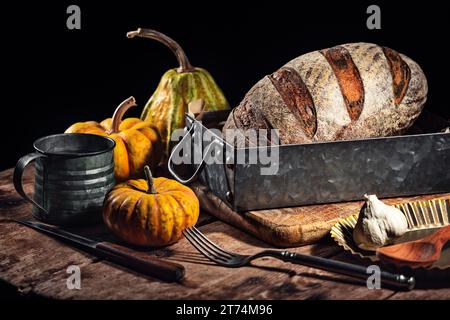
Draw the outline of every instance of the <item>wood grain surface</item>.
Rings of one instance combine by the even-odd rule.
[[[183,264],[186,269],[186,276],[182,283],[169,283],[135,273],[73,248],[42,234],[10,221],[11,218],[30,217],[31,207],[15,192],[11,182],[12,170],[0,172],[0,286],[6,285],[24,297],[33,296],[60,299],[450,299],[450,276],[438,279],[433,275],[427,274],[428,282],[419,282],[419,289],[409,292],[398,292],[386,289],[368,290],[364,282],[346,277],[302,266],[282,262],[272,258],[263,258],[254,262],[252,266],[237,269],[220,267],[211,263],[201,255],[184,239],[169,247],[160,249],[138,249],[145,253]],[[229,250],[244,254],[250,254],[272,246],[207,214],[202,213],[199,225],[200,230],[215,242]],[[288,249],[292,251],[316,255],[359,264],[368,264],[344,252],[330,240],[326,239],[314,244]],[[87,228],[79,228],[70,230],[93,238],[120,243],[102,224]],[[80,266],[81,273],[81,290],[68,290],[66,283],[68,277],[67,268],[72,265]],[[247,224],[258,226],[266,219],[264,212],[254,214],[252,222]],[[24,178],[26,190],[32,192],[32,180],[30,170]],[[278,221],[280,225],[291,223],[296,219],[292,216]],[[307,231],[301,230],[304,234],[317,233],[312,226]]]
[[[272,245],[279,247],[292,247],[314,243],[328,235],[331,228],[339,219],[358,213],[364,201],[359,201],[296,207],[276,209],[241,212],[235,212],[202,185],[194,183],[193,188],[200,200],[202,208],[215,217],[243,230]],[[445,194],[431,195],[398,198],[382,199],[388,204],[395,204],[420,200],[427,200],[435,198],[448,197],[450,193]]]

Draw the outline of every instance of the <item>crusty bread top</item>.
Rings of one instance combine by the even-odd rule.
[[[351,43],[305,54],[292,60],[277,71],[259,81],[247,94],[241,103],[234,111],[224,129],[235,127],[242,129],[279,128],[280,141],[284,144],[384,136],[401,133],[408,128],[419,114],[426,100],[427,92],[427,84],[425,76],[420,68],[415,62],[391,49],[368,43]]]

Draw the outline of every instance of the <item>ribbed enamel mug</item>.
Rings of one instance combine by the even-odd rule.
[[[101,211],[104,197],[114,185],[114,166],[113,151],[115,143],[112,139],[102,136],[87,134],[59,134],[40,138],[33,143],[35,151],[21,158],[16,165],[13,178],[15,188],[22,197],[33,204],[33,217],[48,223],[59,225],[68,225],[92,223],[101,220]],[[34,195],[32,199],[25,193],[22,182],[22,176],[26,166],[33,162],[35,160],[35,172]]]

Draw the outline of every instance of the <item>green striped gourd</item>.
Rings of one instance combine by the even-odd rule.
[[[150,122],[159,129],[165,149],[165,156],[167,156],[172,146],[170,137],[173,131],[185,127],[185,114],[188,110],[188,106],[189,102],[201,99],[205,102],[204,110],[208,111],[229,109],[229,105],[222,91],[208,71],[204,69],[192,66],[180,45],[172,39],[161,33],[154,30],[144,29],[139,28],[139,30],[128,32],[127,38],[140,37],[154,39],[164,44],[171,49],[176,56],[180,66],[176,68],[168,70],[162,77],[156,90],[148,101],[144,108],[141,119]]]

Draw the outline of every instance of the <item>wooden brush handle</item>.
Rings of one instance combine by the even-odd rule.
[[[179,264],[167,261],[148,255],[147,253],[135,251],[119,245],[105,242],[101,242],[96,245],[96,248],[106,259],[123,266],[150,276],[169,281],[179,281],[184,277],[185,271],[184,267]]]

